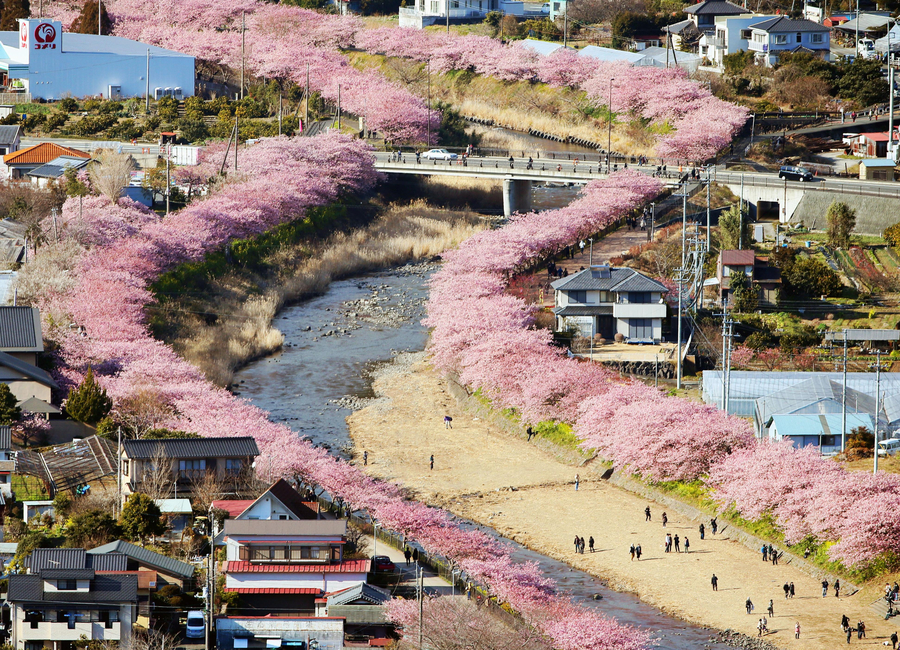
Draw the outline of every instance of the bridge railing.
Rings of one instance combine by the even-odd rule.
[[[816,183],[803,183],[795,181],[789,182],[775,177],[771,178],[754,175],[745,175],[743,181],[745,185],[782,188],[786,186],[790,189],[801,189],[811,192],[835,192],[856,195],[892,198],[900,198],[900,184],[887,181],[882,185],[871,182],[861,183],[832,180]],[[720,172],[717,176],[720,183],[725,182],[732,184],[741,182],[740,174],[736,172]]]

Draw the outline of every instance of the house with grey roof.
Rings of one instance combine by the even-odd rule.
[[[45,164],[25,173],[31,182],[41,188],[47,187],[48,184],[61,178],[70,170],[79,170],[89,165],[92,160],[78,157],[62,155]]]
[[[662,335],[662,322],[667,314],[667,306],[663,298],[668,288],[660,282],[629,268],[604,266],[591,267],[551,283],[555,293],[555,307],[552,312],[556,315],[558,331],[574,330],[582,336],[591,337],[598,335],[606,339],[612,339],[617,334],[622,334],[626,341],[634,343],[649,343],[661,341]]]
[[[169,584],[173,584],[183,587],[193,579],[195,569],[193,565],[181,561],[122,540],[116,541],[88,550],[86,555],[95,563],[114,560],[122,562],[124,566],[123,570],[135,572],[151,571],[156,573],[157,588]]]
[[[122,492],[124,498],[133,493],[142,491],[141,486],[147,480],[170,486],[182,496],[190,495],[194,485],[212,473],[224,485],[234,487],[246,473],[259,453],[255,440],[249,436],[195,438],[125,440],[122,444],[119,466],[122,478]]]
[[[21,125],[0,125],[0,156],[17,151],[20,146],[20,142],[22,131]]]
[[[777,63],[782,52],[804,52],[813,54],[827,61],[830,56],[830,27],[805,19],[792,19],[786,16],[773,17],[748,25],[750,31],[749,50],[754,53],[757,62],[771,68]]]
[[[735,16],[748,13],[748,10],[740,6],[724,0],[705,0],[705,1],[690,5],[683,10],[701,33],[714,32],[716,18],[723,16]]]
[[[384,606],[392,597],[390,593],[384,589],[363,582],[348,588],[327,594],[323,597],[316,600],[316,615],[322,617],[339,617],[344,619],[346,642],[365,643],[370,646],[378,646],[387,641],[394,628],[393,624],[385,617]]]
[[[138,601],[138,576],[106,571],[121,565],[103,565],[104,569],[94,568],[83,549],[37,549],[31,554],[28,574],[10,576],[7,598],[10,605],[11,629],[11,644],[20,649],[72,647],[72,643],[83,638],[94,641],[115,641],[125,650],[130,649],[132,629]]]
[[[51,391],[58,386],[51,376],[36,365],[37,354],[43,351],[43,345],[40,315],[37,308],[21,306],[0,306],[0,383],[6,383],[19,402],[20,407],[27,411],[42,413],[59,412],[51,403]]]

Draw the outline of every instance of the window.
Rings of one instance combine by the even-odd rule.
[[[796,34],[796,43],[798,43],[798,44],[802,42],[802,33],[797,32],[799,33]]]
[[[653,319],[628,319],[629,329],[629,338],[641,340],[653,340]]]
[[[740,38],[744,40],[751,40],[752,30],[748,29],[741,29],[740,32]]]
[[[179,477],[188,479],[199,478],[206,470],[206,459],[200,459],[198,460],[179,460]]]
[[[129,475],[129,460],[123,458],[122,463],[122,469],[121,467],[122,474],[126,476]]]
[[[753,38],[754,42],[761,43],[765,43],[766,41],[766,35],[763,33],[754,33]]]
[[[67,579],[63,580],[57,580],[57,589],[60,591],[73,591],[77,589],[77,581],[72,579]]]
[[[439,5],[437,0],[431,0],[430,5],[430,13],[434,14],[438,14],[439,12]]]
[[[812,34],[811,37],[811,42],[819,44],[823,43],[824,39],[823,34],[819,33],[817,34]]]
[[[569,303],[576,303],[585,304],[586,300],[587,292],[585,291],[567,291],[568,299]]]
[[[281,546],[272,547],[272,559],[276,561],[285,561],[288,557],[288,547]]]
[[[773,41],[776,45],[781,44],[786,44],[787,42],[787,36],[785,35],[776,35],[773,37]]]
[[[242,460],[238,459],[226,459],[225,464],[225,470],[227,474],[234,475],[240,474],[243,468],[243,464]]]
[[[651,294],[648,292],[629,292],[628,297],[628,302],[632,304],[647,304],[651,302]]]

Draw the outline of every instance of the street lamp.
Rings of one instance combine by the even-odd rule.
[[[752,146],[754,138],[755,124],[755,112],[752,116],[751,131],[751,136],[750,145]]]
[[[613,117],[612,106],[612,89],[614,78],[610,78],[609,97],[608,109],[609,113],[608,120],[608,136],[607,159],[607,173],[610,173],[611,142],[611,129]]]

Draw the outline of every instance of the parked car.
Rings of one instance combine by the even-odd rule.
[[[779,178],[781,179],[805,181],[813,181],[813,174],[807,169],[801,167],[791,166],[782,166],[779,171]]]
[[[432,149],[421,154],[421,158],[433,160],[455,160],[459,157],[456,153],[452,153],[445,149]]]
[[[373,566],[375,571],[387,571],[391,572],[396,570],[396,565],[392,562],[390,558],[386,556],[375,556],[373,559]]]
[[[185,637],[194,639],[203,638],[205,635],[206,626],[203,612],[195,610],[196,611],[189,611],[187,616]]]
[[[893,438],[891,439],[882,440],[878,442],[878,455],[881,456],[894,455],[900,452],[900,439]]]
[[[542,4],[541,9],[541,13],[544,15],[549,15],[550,13],[550,4],[551,3],[547,2]]]

